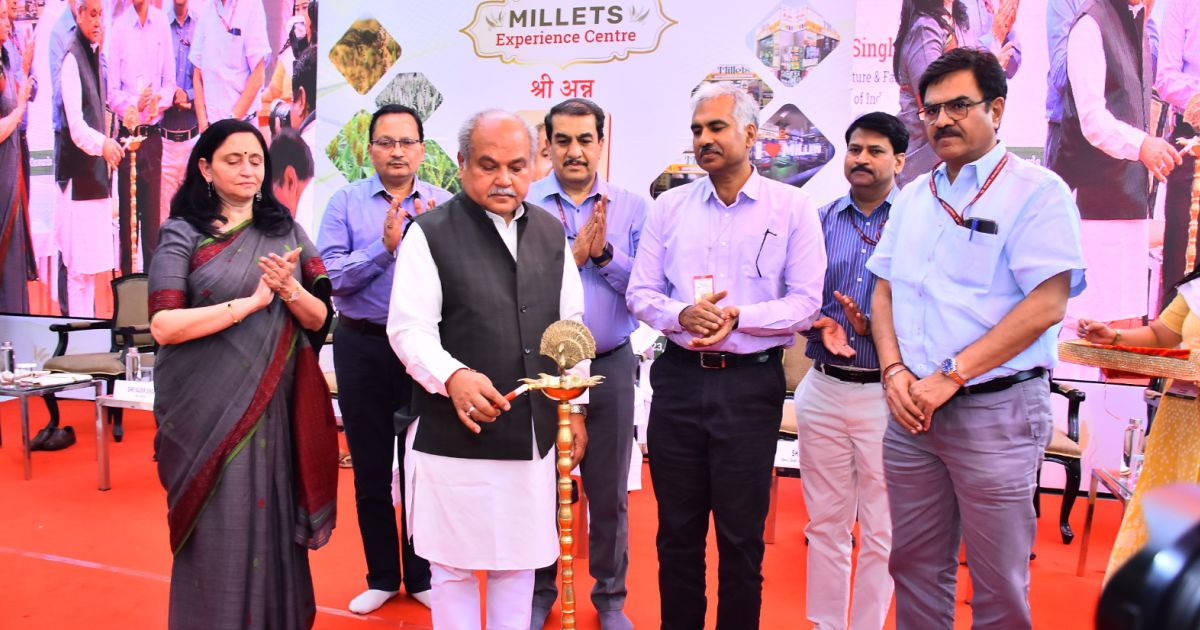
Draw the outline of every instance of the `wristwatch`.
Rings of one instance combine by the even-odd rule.
[[[300,286],[295,284],[295,288],[291,291],[287,297],[281,297],[285,303],[291,304],[296,301],[300,298]]]
[[[944,375],[955,381],[958,386],[965,386],[966,380],[958,373],[958,363],[956,357],[951,357],[942,361],[938,369],[939,373]]]
[[[586,405],[576,404],[572,404],[570,407],[570,413],[584,416],[586,418],[588,414],[588,409]]]
[[[602,267],[612,260],[613,256],[613,249],[611,243],[606,242],[600,256],[590,257],[591,262],[597,266]]]

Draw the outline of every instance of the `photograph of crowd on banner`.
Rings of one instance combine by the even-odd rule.
[[[5,313],[100,318],[111,316],[113,299],[108,285],[113,278],[147,271],[159,243],[159,227],[171,214],[171,198],[179,186],[197,136],[213,122],[230,117],[250,121],[267,134],[276,171],[269,176],[277,198],[301,219],[312,215],[316,108],[317,0],[245,0],[238,2],[191,0],[47,0],[36,2],[0,2],[0,77],[0,203],[3,207],[3,237],[0,242],[0,310]]]

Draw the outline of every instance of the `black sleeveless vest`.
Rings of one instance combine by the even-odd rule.
[[[502,394],[517,387],[521,377],[536,378],[539,373],[556,373],[554,362],[538,353],[543,330],[560,318],[560,299],[565,249],[562,225],[549,212],[527,203],[518,224],[517,260],[513,260],[487,212],[463,193],[415,219],[426,238],[440,278],[443,300],[439,330],[443,347],[456,359],[487,376]],[[511,411],[503,413],[492,423],[481,423],[482,433],[475,435],[460,422],[449,399],[415,387],[413,397],[413,412],[421,418],[414,444],[417,450],[436,455],[474,459],[529,460],[535,435],[539,455],[544,457],[554,442],[557,420],[554,403],[537,391],[514,399]]]
[[[55,135],[56,161],[54,167],[55,180],[61,184],[72,183],[72,199],[78,201],[110,198],[111,179],[107,164],[102,156],[91,156],[82,151],[74,142],[71,137],[63,104],[59,104],[59,114],[64,126]],[[78,67],[82,98],[82,113],[85,122],[93,129],[106,133],[105,115],[106,107],[106,82],[100,67],[98,55],[77,28],[75,35],[67,49],[66,54],[74,57]]]
[[[1149,211],[1149,174],[1142,162],[1116,159],[1091,145],[1082,132],[1078,109],[1069,83],[1063,117],[1063,137],[1059,155],[1054,162],[1054,168],[1072,188],[1077,189],[1077,204],[1083,219],[1146,219]],[[1086,0],[1080,7],[1076,20],[1085,15],[1091,16],[1100,27],[1107,71],[1104,94],[1106,108],[1118,120],[1144,131],[1148,129],[1148,115],[1153,78],[1147,41],[1144,32],[1145,9],[1136,21],[1131,14],[1126,0]]]

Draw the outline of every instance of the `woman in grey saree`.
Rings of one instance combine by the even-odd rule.
[[[192,154],[150,269],[151,331],[161,345],[155,371],[155,415],[160,427],[155,439],[159,477],[167,491],[170,542],[174,555],[170,594],[169,628],[311,628],[316,606],[307,554],[326,542],[333,527],[337,477],[336,429],[327,387],[318,366],[312,339],[323,339],[330,318],[328,278],[309,238],[263,185],[264,173],[270,173],[269,156],[261,136],[249,123],[225,119],[203,132]]]

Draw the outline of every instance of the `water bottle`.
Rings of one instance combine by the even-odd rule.
[[[0,346],[0,372],[13,372],[15,369],[15,357],[13,345],[11,341],[5,341]]]
[[[1131,418],[1129,425],[1125,428],[1120,473],[1121,477],[1130,477],[1134,480],[1139,472],[1142,459],[1144,435],[1143,421],[1139,418]]]
[[[140,374],[140,356],[136,347],[129,347],[126,352],[125,359],[125,379],[131,381],[137,381]]]

